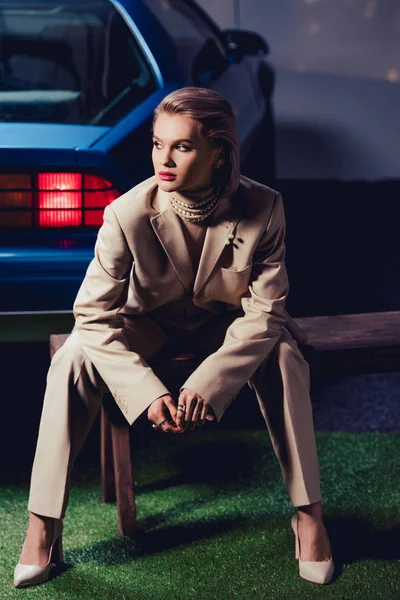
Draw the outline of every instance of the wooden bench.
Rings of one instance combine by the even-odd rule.
[[[315,374],[327,371],[359,371],[368,372],[371,368],[388,371],[400,371],[400,310],[392,312],[384,312],[298,318],[295,319],[296,323],[302,330],[307,337],[307,348],[313,352],[306,357],[315,360],[319,367],[314,369]]]
[[[400,370],[400,312],[390,312],[301,318],[292,319],[288,314],[286,326],[301,347],[309,348],[314,352],[329,352],[348,351],[352,352],[362,349],[378,349],[382,351],[388,351],[396,357],[398,370]],[[117,502],[117,507],[119,532],[123,535],[133,535],[136,529],[136,515],[129,436],[130,427],[110,394],[106,394],[101,409],[101,464],[102,498],[104,502]],[[70,334],[52,334],[50,338],[50,353],[51,357],[63,344]],[[174,370],[179,368],[180,363],[195,364],[196,360],[193,355],[178,355],[169,359]]]

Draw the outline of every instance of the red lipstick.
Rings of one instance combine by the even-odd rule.
[[[162,180],[171,181],[175,179],[177,175],[170,172],[161,172],[163,171],[159,172],[159,176]]]

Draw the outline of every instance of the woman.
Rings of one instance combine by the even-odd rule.
[[[15,571],[15,586],[32,585],[49,579],[50,561],[62,561],[62,522],[68,502],[70,472],[99,409],[103,392],[109,389],[130,425],[145,409],[153,427],[177,434],[204,424],[206,419],[220,421],[225,410],[246,382],[254,389],[268,427],[290,497],[297,510],[292,520],[301,577],[317,583],[326,583],[332,578],[333,566],[328,538],[323,524],[318,466],[309,395],[309,367],[286,327],[285,301],[289,290],[285,262],[285,218],[280,193],[240,175],[235,120],[231,106],[221,95],[208,89],[189,87],[171,92],[156,109],[153,124],[153,152],[154,176],[137,185],[106,208],[96,242],[95,254],[74,303],[75,326],[65,345],[54,355],[49,372],[32,475],[28,508],[30,519],[22,554]],[[193,346],[205,359],[181,386],[177,406],[166,387],[145,361],[164,348],[172,347],[172,339],[176,347]],[[280,370],[283,394],[279,402],[271,402],[266,365],[275,364]]]

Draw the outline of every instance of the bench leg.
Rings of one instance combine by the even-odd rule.
[[[111,432],[114,464],[115,486],[116,498],[117,502],[118,520],[119,531],[121,535],[129,536],[134,534],[136,529],[136,510],[133,486],[132,467],[130,452],[129,433],[130,429],[128,424],[120,425],[111,424]]]
[[[129,439],[130,427],[116,405],[114,399],[105,395],[101,409],[101,463],[102,501],[110,503],[117,502],[118,526],[121,535],[133,535],[136,529],[136,509],[133,485],[132,466],[130,451],[130,443]]]
[[[102,501],[108,503],[116,503],[114,464],[112,448],[111,425],[107,411],[102,405],[101,410],[101,431],[100,435],[101,455],[101,477]]]

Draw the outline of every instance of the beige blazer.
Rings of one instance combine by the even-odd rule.
[[[168,194],[159,189],[154,176],[139,184],[111,203],[104,211],[104,223],[98,232],[94,258],[90,264],[74,303],[75,329],[79,333],[84,351],[93,363],[123,411],[130,425],[157,397],[169,391],[139,354],[129,349],[123,331],[125,315],[141,315],[155,311],[164,305],[181,300],[183,295],[191,294],[194,304],[218,315],[237,314],[228,328],[222,346],[203,361],[182,386],[193,390],[209,402],[219,422],[225,409],[271,351],[280,337],[282,325],[286,322],[285,302],[289,289],[285,260],[285,218],[281,194],[242,175],[238,189],[232,197],[222,198],[207,229],[205,240],[193,288],[193,269],[178,217],[170,206]]]

